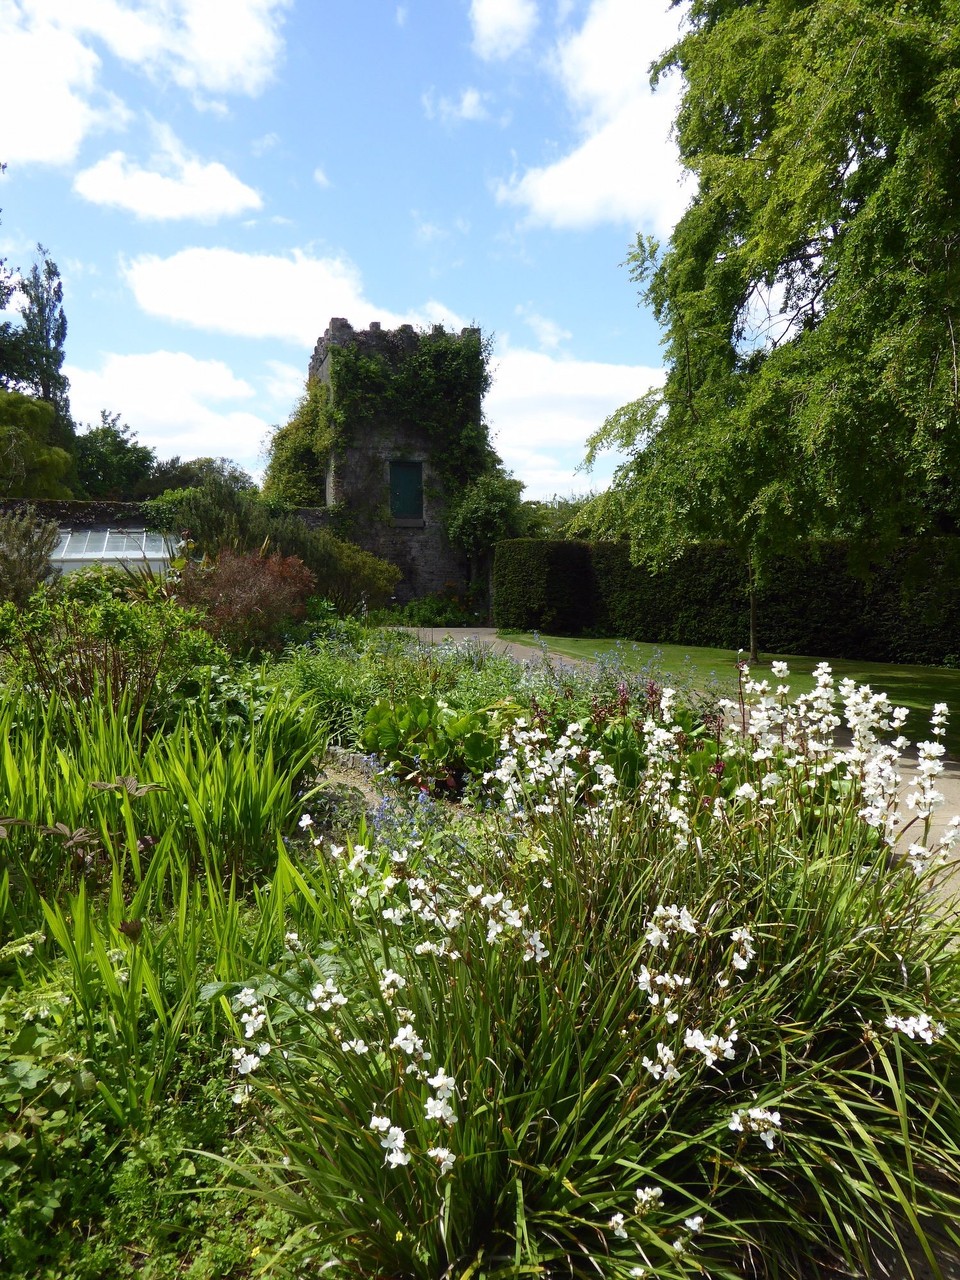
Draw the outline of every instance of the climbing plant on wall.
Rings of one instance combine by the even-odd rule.
[[[330,388],[321,380],[308,378],[303,391],[295,406],[287,423],[275,429],[270,443],[269,460],[263,483],[264,497],[295,507],[310,507],[324,505],[326,501],[326,475],[336,437],[330,410]]]
[[[480,476],[501,468],[481,412],[482,399],[490,384],[489,361],[492,341],[473,329],[458,334],[440,330],[414,335],[409,329],[379,333],[375,349],[362,341],[329,347],[329,383],[311,377],[287,424],[274,431],[263,492],[299,506],[324,505],[328,463],[353,441],[365,438],[386,421],[398,431],[425,434],[430,446],[430,470],[450,518],[468,486]],[[373,505],[369,512],[352,512],[353,520],[374,515]],[[370,484],[371,504],[377,503],[377,486]]]

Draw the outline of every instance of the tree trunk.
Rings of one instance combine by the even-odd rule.
[[[753,564],[752,553],[748,552],[747,563],[749,606],[749,661],[752,666],[758,663],[759,657],[757,643],[757,612],[756,585]]]

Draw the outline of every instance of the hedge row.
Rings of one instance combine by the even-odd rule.
[[[516,540],[498,544],[494,564],[494,623],[502,629],[572,635],[614,636],[650,642],[737,649],[748,645],[749,611],[744,562],[728,545],[704,544],[684,550],[668,567],[657,570],[631,565],[626,544]],[[809,542],[795,556],[776,559],[758,589],[758,637],[762,651],[909,663],[960,665],[960,538],[902,542],[879,563],[851,567],[850,548],[842,542]]]

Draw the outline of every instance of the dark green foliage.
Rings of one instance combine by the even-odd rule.
[[[452,542],[466,551],[476,571],[482,564],[488,552],[498,541],[517,536],[522,532],[523,516],[521,497],[523,483],[497,467],[488,470],[467,484],[448,518],[448,533]]]
[[[53,498],[68,498],[72,495],[64,480],[71,467],[71,455],[56,443],[57,433],[56,411],[53,406],[40,399],[0,388],[0,497],[36,499]]]
[[[10,602],[19,607],[23,607],[35,589],[51,572],[50,556],[58,540],[58,527],[55,522],[43,520],[32,507],[27,507],[21,510],[0,513],[0,602]]]
[[[156,462],[155,450],[138,443],[130,427],[120,422],[120,416],[102,409],[100,426],[90,426],[76,438],[75,464],[78,487],[85,498],[129,501],[141,496],[152,475]]]
[[[596,612],[594,577],[589,544],[574,541],[563,542],[529,539],[517,539],[499,543],[496,549],[493,573],[493,620],[496,627],[519,631],[542,630],[551,632],[579,634]]]
[[[19,283],[18,290],[24,298],[19,329],[15,338],[19,348],[19,364],[14,385],[53,406],[55,413],[51,439],[54,444],[72,453],[75,441],[75,432],[70,413],[68,380],[62,371],[67,324],[63,308],[63,289],[58,267],[50,258],[44,246],[37,244],[37,258],[30,271]]]
[[[315,379],[308,379],[304,391],[286,424],[275,429],[269,448],[270,455],[263,486],[264,496],[292,506],[306,507],[325,506],[327,502],[326,485],[327,470],[335,442],[335,434],[330,411],[330,389],[326,384]]]
[[[178,456],[155,463],[148,478],[139,487],[138,496],[157,497],[168,491],[202,486],[209,480],[218,481],[238,490],[254,490],[256,486],[248,473],[225,457],[202,457],[184,461]]]
[[[511,630],[619,636],[643,641],[745,649],[749,630],[749,609],[742,558],[734,549],[718,543],[689,546],[663,568],[632,565],[627,544],[514,541],[498,545],[494,573],[494,618],[497,626]],[[774,557],[758,590],[761,648],[767,652],[938,665],[960,651],[960,543],[956,538],[900,542],[881,564],[851,566],[849,545],[837,542],[810,542],[791,556]]]
[[[243,555],[276,552],[283,556],[297,556],[315,576],[318,593],[348,611],[387,601],[400,574],[393,566],[351,544],[339,540],[325,529],[310,529],[296,514],[280,512],[253,492],[237,489],[222,479],[210,477],[203,486],[148,504],[157,528],[174,536],[186,535],[195,551],[214,560],[224,548]]]

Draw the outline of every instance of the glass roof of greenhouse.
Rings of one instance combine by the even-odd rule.
[[[170,559],[170,552],[165,538],[162,534],[140,530],[128,530],[92,529],[70,530],[62,529],[51,559],[55,565],[70,561],[91,561],[104,562],[126,560],[166,561]]]

